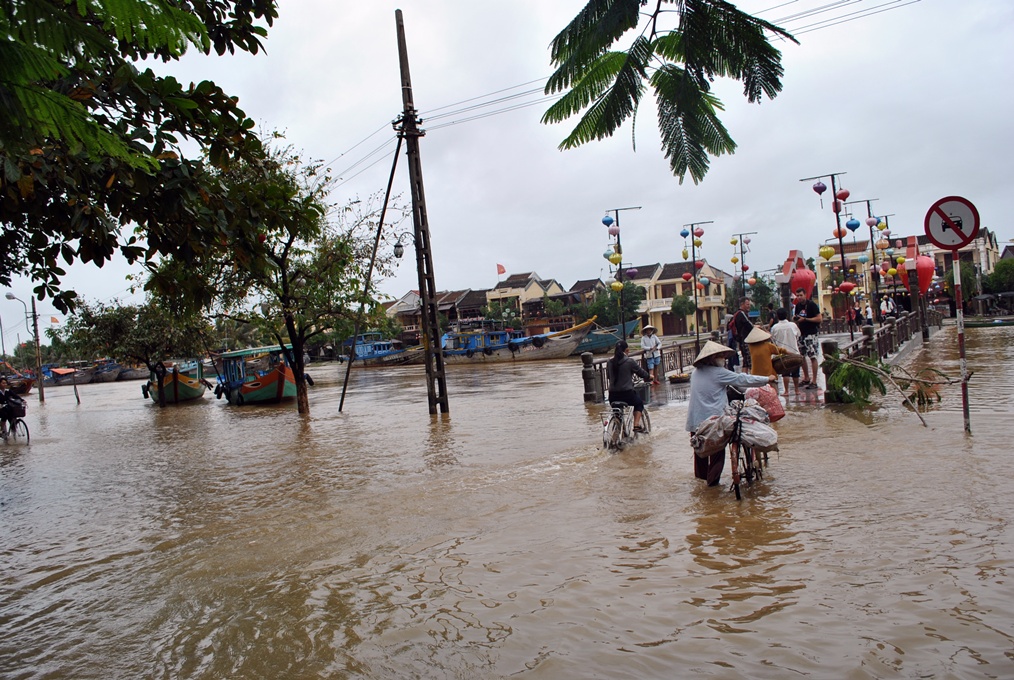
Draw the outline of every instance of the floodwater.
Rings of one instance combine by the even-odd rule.
[[[231,407],[211,396],[200,403],[162,410],[141,398],[139,382],[81,386],[79,407],[69,386],[46,389],[47,404],[29,401],[30,446],[0,444],[0,678],[687,678],[1014,678],[1014,459],[1009,441],[1014,420],[1014,328],[968,329],[972,437],[963,434],[960,389],[952,385],[926,414],[927,429],[890,394],[869,411],[822,406],[814,395],[789,401],[768,472],[737,501],[727,486],[709,489],[693,477],[681,390],[656,386],[651,438],[617,455],[600,451],[600,405],[584,405],[578,361],[449,369],[450,416],[428,416],[423,368],[354,370],[344,414],[337,413],[342,375],[337,365],[312,366],[312,418],[302,422],[291,407]],[[948,327],[905,362],[958,374],[955,330]]]

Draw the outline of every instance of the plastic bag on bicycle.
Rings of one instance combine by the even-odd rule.
[[[749,399],[755,399],[760,406],[766,411],[772,424],[785,416],[785,411],[778,396],[777,391],[769,387],[755,387],[746,389],[745,396]]]
[[[697,457],[706,458],[723,450],[729,440],[734,424],[734,418],[727,415],[719,415],[709,417],[700,423],[695,432],[691,434],[691,444]]]
[[[777,433],[773,428],[766,424],[753,419],[743,418],[741,422],[741,431],[740,438],[742,442],[760,452],[778,450]]]

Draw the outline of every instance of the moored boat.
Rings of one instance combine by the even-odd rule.
[[[442,338],[442,352],[445,364],[472,364],[553,359],[568,357],[594,327],[594,318],[562,331],[526,336],[519,330],[482,330],[445,333]],[[424,360],[424,356],[420,356],[416,361]]]
[[[90,366],[81,368],[71,367],[56,367],[49,369],[52,376],[52,384],[56,386],[71,385],[82,385],[92,382],[95,371],[95,366]]]
[[[162,382],[166,404],[176,404],[201,398],[209,385],[203,378],[203,368],[200,360],[176,360],[163,363],[167,370]],[[147,398],[151,398],[155,403],[159,403],[158,385],[156,373],[150,372],[149,381],[142,386],[142,394]]]
[[[215,356],[216,365],[221,361],[221,367],[215,392],[218,398],[225,396],[230,404],[239,405],[257,403],[276,403],[296,396],[296,385],[293,371],[289,364],[287,354],[279,345],[228,351]]]
[[[618,341],[632,333],[640,323],[639,318],[623,323],[622,330],[620,324],[593,330],[584,338],[572,354],[580,355],[585,352],[591,352],[595,354],[606,353],[613,349]]]
[[[417,347],[405,348],[401,341],[385,339],[380,332],[369,332],[357,336],[354,345],[354,358],[352,362],[352,367],[380,367],[402,365],[410,363],[422,349]],[[346,357],[350,356],[353,346],[352,339],[348,338],[342,344],[342,351]]]
[[[138,367],[126,366],[128,367],[123,367],[116,380],[137,380],[148,379],[150,376],[150,372],[148,368],[143,366]]]
[[[117,380],[123,369],[121,365],[115,362],[108,361],[97,364],[93,376],[92,382],[111,382]]]

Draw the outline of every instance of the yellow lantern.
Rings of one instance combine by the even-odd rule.
[[[899,255],[896,259],[897,264],[903,264],[906,260],[905,256],[903,256]]]
[[[730,244],[735,246],[736,245],[738,244],[738,238],[734,237],[730,239]]]
[[[623,284],[621,282],[617,281],[613,281],[610,285],[611,289],[618,292],[619,291],[623,288]]]
[[[696,247],[700,247],[702,244],[702,243],[701,239],[697,238],[696,237],[693,241],[693,242]]]
[[[894,277],[898,272],[896,268],[892,267],[887,270],[887,274],[892,277]]]
[[[820,248],[818,252],[819,256],[826,260],[830,260],[834,255],[835,251],[833,247],[825,245]]]
[[[688,259],[689,257],[689,252],[685,247],[682,251],[682,255],[683,259]]]
[[[887,229],[887,223],[882,220],[876,225],[878,229],[879,230],[883,231],[883,230]]]
[[[733,256],[730,261],[734,264],[738,263],[739,262],[739,258],[737,256]]]
[[[617,265],[622,261],[622,254],[613,252],[615,253],[610,255],[608,259],[612,264]]]

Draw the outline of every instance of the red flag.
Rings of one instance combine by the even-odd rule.
[[[506,268],[501,264],[497,264],[497,271],[498,275],[502,275],[506,273]]]
[[[59,319],[55,317],[51,317],[51,323],[55,324],[59,324],[60,323]]]

